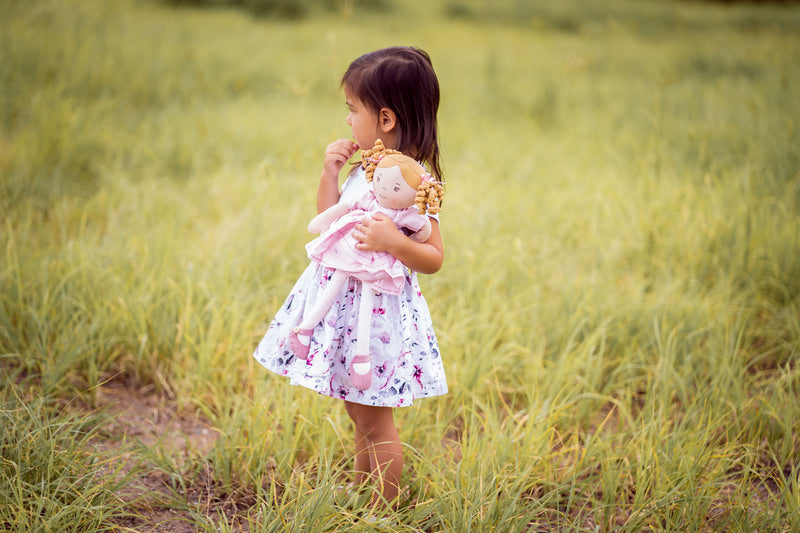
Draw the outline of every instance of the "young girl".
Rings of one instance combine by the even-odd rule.
[[[361,390],[354,385],[348,369],[356,353],[354,338],[360,304],[360,281],[350,277],[339,290],[323,319],[309,332],[307,359],[300,359],[292,352],[290,339],[293,331],[301,324],[305,309],[311,309],[330,281],[334,271],[313,260],[299,278],[253,355],[268,370],[291,377],[291,382],[342,400],[355,428],[355,458],[356,484],[372,479],[380,493],[373,502],[396,503],[403,464],[402,446],[393,418],[393,408],[411,405],[414,399],[445,394],[448,389],[428,307],[417,282],[416,272],[431,274],[440,270],[443,260],[443,244],[436,215],[430,215],[431,233],[424,242],[415,241],[401,232],[387,215],[377,212],[357,223],[352,233],[359,251],[388,252],[408,267],[400,294],[375,294],[370,339],[371,377],[369,389]],[[341,169],[359,148],[370,149],[378,138],[387,146],[427,164],[435,180],[442,181],[437,133],[439,85],[428,54],[416,48],[392,47],[365,54],[353,61],[341,79],[349,112],[347,119],[355,142],[342,138],[327,146],[317,194],[317,211],[322,212],[339,202],[350,204],[369,190],[363,166],[352,169],[340,192],[338,178]]]

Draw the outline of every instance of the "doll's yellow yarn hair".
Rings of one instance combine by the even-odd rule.
[[[398,166],[405,181],[412,187],[417,189],[415,202],[420,214],[428,213],[435,214],[441,211],[440,206],[443,195],[442,185],[431,176],[420,163],[396,150],[386,148],[379,138],[372,149],[362,151],[362,163],[365,169],[365,176],[368,182],[371,182],[376,168],[382,167]]]
[[[362,165],[365,169],[365,174],[367,182],[371,182],[374,171],[382,158],[388,155],[395,154],[401,154],[401,152],[393,149],[386,148],[381,140],[377,139],[372,149],[362,151]]]
[[[440,205],[443,194],[443,188],[441,183],[432,178],[429,173],[425,175],[430,179],[424,179],[417,190],[415,201],[421,215],[427,212],[431,214],[436,214],[441,211]]]

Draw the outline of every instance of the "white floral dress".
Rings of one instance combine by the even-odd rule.
[[[396,407],[412,405],[414,399],[446,394],[448,390],[437,340],[428,307],[413,271],[406,271],[406,281],[400,295],[376,294],[371,328],[370,353],[372,360],[372,386],[363,392],[354,386],[348,372],[350,360],[355,355],[357,323],[360,299],[360,281],[349,277],[321,322],[313,330],[308,357],[305,361],[296,358],[289,348],[288,336],[291,330],[301,322],[306,306],[312,307],[319,293],[324,289],[333,271],[315,261],[311,261],[280,308],[254,353],[254,357],[268,370],[290,378],[292,384],[306,387],[324,395],[366,405]],[[370,190],[362,169],[358,169],[344,184],[341,201],[351,201]]]

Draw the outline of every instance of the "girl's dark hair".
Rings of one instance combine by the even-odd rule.
[[[437,180],[442,181],[439,153],[437,116],[440,98],[439,84],[429,55],[421,49],[412,47],[390,47],[364,54],[352,62],[342,78],[342,84],[351,94],[374,112],[378,112],[385,107],[395,112],[397,119],[398,145],[394,148],[420,161],[428,163]]]

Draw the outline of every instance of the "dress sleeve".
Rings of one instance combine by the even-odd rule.
[[[416,207],[412,207],[398,212],[398,213],[394,220],[396,225],[402,228],[406,228],[413,233],[417,232],[424,226],[428,216],[427,214],[420,215]]]
[[[342,185],[342,191],[340,197],[340,202],[345,202],[348,206],[352,206],[356,199],[362,196],[369,186],[364,177],[364,172],[362,168],[357,168],[346,178]]]

